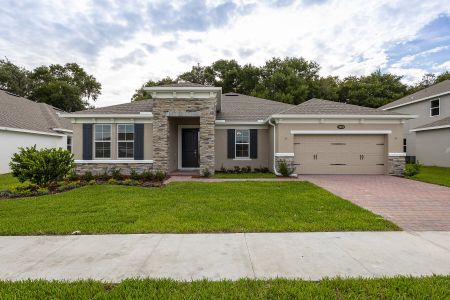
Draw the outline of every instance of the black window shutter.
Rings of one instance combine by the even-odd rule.
[[[228,139],[227,137],[228,148],[227,146],[228,152],[227,150],[228,154],[227,157],[231,159],[234,159],[235,157],[235,130],[233,129],[228,129],[227,131]]]
[[[257,153],[258,143],[257,138],[258,134],[258,130],[256,129],[250,129],[250,158],[257,158]]]
[[[135,134],[134,143],[134,159],[137,160],[143,160],[144,158],[144,124],[134,124],[134,130]]]
[[[83,135],[82,140],[82,149],[83,151],[82,156],[83,160],[92,160],[92,153],[93,149],[92,145],[93,139],[93,124],[83,124],[83,128],[82,131]]]

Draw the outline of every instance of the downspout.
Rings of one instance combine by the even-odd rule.
[[[273,128],[273,168],[275,175],[280,176],[281,174],[277,172],[276,165],[276,160],[275,156],[276,146],[275,141],[276,143],[276,131],[275,124],[272,123],[272,119],[269,119],[268,124],[272,126]]]

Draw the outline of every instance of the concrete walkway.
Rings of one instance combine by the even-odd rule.
[[[113,282],[117,282],[130,277],[174,278],[180,280],[192,280],[206,278],[213,280],[225,279],[252,278],[274,278],[278,277],[310,279],[315,280],[325,277],[344,276],[378,277],[382,276],[411,275],[450,274],[450,232],[343,232],[338,233],[280,233],[216,234],[148,234],[122,235],[1,237],[0,238],[0,279],[18,280],[28,278],[63,279],[70,280],[89,278]]]

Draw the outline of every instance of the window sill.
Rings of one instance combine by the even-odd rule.
[[[235,158],[232,160],[243,161],[249,161],[253,159],[251,158]]]

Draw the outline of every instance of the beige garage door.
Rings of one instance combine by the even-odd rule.
[[[384,135],[296,135],[294,138],[294,150],[295,158],[294,163],[298,174],[386,174],[386,148]]]

